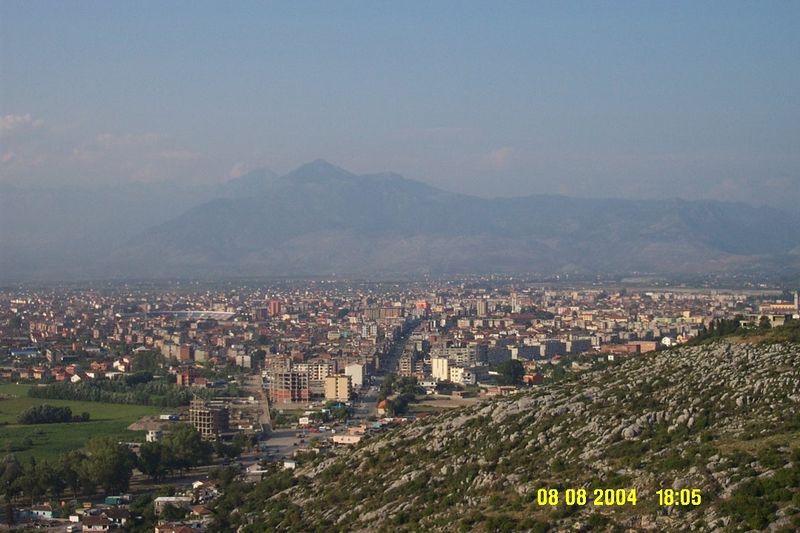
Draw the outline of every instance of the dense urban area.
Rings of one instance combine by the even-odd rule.
[[[583,373],[653,352],[668,352],[735,333],[756,335],[799,319],[798,292],[763,288],[743,290],[558,283],[536,284],[501,278],[481,279],[394,283],[323,281],[212,285],[190,282],[154,284],[103,284],[69,287],[12,287],[0,291],[0,444],[5,447],[0,473],[4,523],[62,531],[153,531],[157,533],[234,530],[237,493],[246,489],[270,494],[298,483],[299,472],[366,446],[387,432],[408,430],[451,410],[477,407],[492,398],[514,397],[521,391],[563,382]],[[323,476],[346,475],[325,470]],[[278,522],[286,530],[292,522]]]

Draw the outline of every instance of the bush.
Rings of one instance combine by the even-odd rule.
[[[23,424],[44,424],[55,423],[78,422],[88,421],[90,417],[89,413],[85,412],[80,415],[73,417],[70,407],[57,407],[44,404],[31,407],[20,413],[17,418],[18,423]]]

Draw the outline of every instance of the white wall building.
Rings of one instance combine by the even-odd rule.
[[[364,383],[364,375],[365,373],[363,364],[350,364],[345,367],[345,375],[351,377],[352,382],[352,386],[357,389],[362,387]]]
[[[477,383],[476,375],[470,370],[462,367],[451,367],[449,370],[449,378],[451,382],[459,384],[468,385],[473,385]]]
[[[431,374],[434,379],[441,381],[445,381],[450,379],[449,368],[449,360],[446,358],[435,358],[431,358],[431,363],[432,367]]]

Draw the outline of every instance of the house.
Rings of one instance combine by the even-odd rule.
[[[113,366],[117,371],[123,373],[131,371],[132,365],[130,359],[126,357],[114,361]]]
[[[130,519],[131,517],[130,511],[128,509],[118,508],[111,508],[103,511],[102,515],[109,519],[114,527],[124,526]]]
[[[203,518],[209,517],[213,514],[212,511],[203,505],[194,505],[191,510],[191,514],[198,517]]]
[[[83,381],[88,381],[92,378],[86,373],[81,371],[77,371],[70,379],[70,382],[75,383],[77,383]]]
[[[219,486],[216,482],[210,481],[195,481],[192,485],[194,493],[200,502],[212,499],[219,495]]]
[[[83,516],[81,523],[83,533],[108,532],[111,526],[111,520],[104,516]]]
[[[57,518],[60,514],[58,509],[54,509],[48,504],[44,504],[31,507],[31,516],[34,518],[51,520],[49,519]]]
[[[106,362],[92,361],[90,364],[91,371],[92,370],[96,372],[104,372],[108,371],[110,365]]]
[[[182,524],[176,524],[164,523],[156,526],[154,532],[157,533],[196,533],[196,530],[189,526]]]
[[[523,383],[527,385],[541,384],[543,381],[543,374],[536,372],[530,374],[525,374],[523,377]]]
[[[362,439],[362,435],[334,435],[332,438],[334,445],[351,445],[358,444]]]
[[[157,515],[161,513],[163,509],[170,505],[176,507],[189,509],[194,498],[187,496],[171,496],[169,497],[165,496],[155,498],[154,503],[154,510]]]

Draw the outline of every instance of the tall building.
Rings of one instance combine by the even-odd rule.
[[[307,372],[302,372],[291,370],[282,371],[278,370],[276,371],[270,371],[266,373],[266,384],[269,401],[273,404],[281,404],[297,402],[308,402],[310,398],[309,376]]]
[[[269,316],[273,317],[281,315],[281,302],[278,300],[270,300],[268,303],[268,308]]]
[[[345,366],[345,375],[350,377],[351,379],[352,386],[359,389],[363,386],[364,382],[365,369],[365,365],[356,363]]]
[[[178,357],[180,361],[189,361],[194,359],[194,347],[189,344],[181,344],[179,351],[179,357]]]
[[[229,431],[229,412],[227,408],[221,407],[212,407],[204,400],[197,398],[192,400],[190,407],[189,414],[190,422],[205,440],[216,440],[223,433]]]
[[[330,362],[323,362],[315,361],[317,362],[297,363],[292,366],[292,370],[294,371],[307,373],[309,380],[316,381],[320,381],[331,375],[335,372],[334,364]]]
[[[349,401],[352,391],[352,384],[351,377],[346,375],[336,375],[325,378],[325,399],[329,401],[335,401],[344,402]]]
[[[448,358],[438,357],[431,358],[431,363],[432,367],[431,374],[434,379],[441,381],[446,381],[450,379],[449,368],[449,362]]]
[[[488,301],[484,299],[478,299],[476,302],[476,306],[477,316],[482,317],[487,316],[488,312]]]
[[[361,332],[361,336],[365,338],[376,338],[378,335],[378,327],[377,323],[373,322],[366,322],[362,325]]]
[[[415,356],[413,352],[406,352],[401,355],[398,361],[398,375],[402,377],[410,377],[414,375],[415,367]]]
[[[402,307],[397,307],[393,306],[391,307],[381,307],[379,310],[379,318],[383,319],[384,318],[397,318],[403,316],[403,311]]]
[[[431,357],[442,357],[447,359],[453,364],[460,366],[470,367],[475,365],[479,362],[483,362],[487,361],[487,346],[484,344],[474,344],[469,346],[434,347],[431,351]]]

